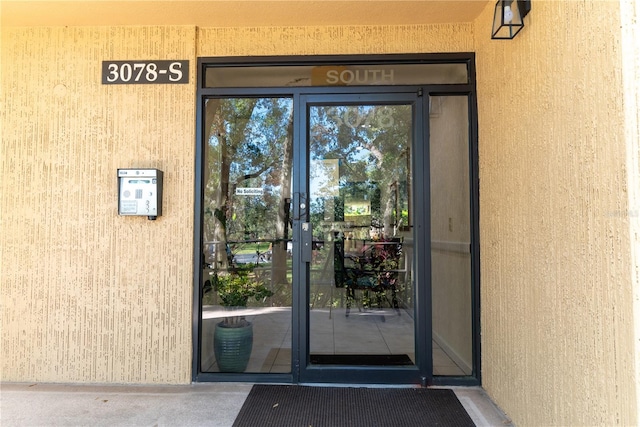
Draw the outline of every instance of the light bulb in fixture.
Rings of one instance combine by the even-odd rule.
[[[511,24],[511,23],[513,19],[513,11],[512,11],[510,6],[508,5],[507,4],[504,8],[504,23],[507,24]]]

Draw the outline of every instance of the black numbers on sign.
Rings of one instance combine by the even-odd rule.
[[[159,60],[157,61],[103,61],[102,66],[102,84],[150,84],[154,83],[163,84],[180,84],[189,82],[189,61],[185,60],[174,61],[168,60]]]

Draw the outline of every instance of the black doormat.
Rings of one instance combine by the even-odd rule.
[[[351,354],[310,354],[310,363],[315,364],[355,365],[376,366],[389,366],[410,365],[414,364],[408,355],[404,354],[393,355],[391,354],[363,354],[359,355]]]
[[[475,425],[452,390],[416,388],[368,388],[338,387],[316,387],[289,385],[254,385],[234,422],[233,427],[262,427],[266,426],[281,427],[373,427],[452,426],[471,427]]]

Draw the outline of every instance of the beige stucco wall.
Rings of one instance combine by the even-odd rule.
[[[473,50],[473,24],[456,24],[413,25],[401,26],[334,26],[262,27],[240,28],[227,27],[211,28],[201,28],[198,34],[198,56],[293,55],[317,55],[403,53],[466,52]]]
[[[631,245],[631,278],[634,288],[633,299],[634,303],[636,372],[635,370],[636,394],[636,399],[640,402],[640,2],[625,0],[621,2],[620,14],[622,27],[622,78],[624,89],[623,99],[625,114],[625,137],[627,149],[627,186],[629,193],[629,209]],[[636,407],[636,419],[640,421],[640,403]]]
[[[631,251],[631,278],[634,289],[633,299],[634,303],[635,359],[635,371],[636,399],[640,402],[640,3],[632,0],[622,0],[621,5],[622,51],[623,99],[625,114],[625,135],[627,151],[627,186],[629,194],[630,239]],[[640,420],[640,403],[636,407],[636,420]]]
[[[0,149],[0,281],[2,345],[1,377],[4,381],[147,383],[185,383],[190,381],[195,93],[194,70],[190,85],[101,86],[100,65],[103,59],[194,59],[198,56],[241,55],[333,54],[477,51],[479,112],[482,285],[482,365],[484,387],[518,425],[634,425],[638,422],[634,346],[633,282],[638,287],[638,250],[632,259],[630,229],[637,245],[637,219],[629,215],[640,197],[628,188],[638,184],[638,174],[628,173],[638,156],[637,133],[637,59],[622,59],[619,27],[637,25],[627,14],[621,22],[618,1],[536,2],[522,33],[514,41],[490,41],[491,5],[474,24],[389,26],[211,28],[177,27],[9,28],[2,29],[2,142]],[[165,171],[164,215],[156,221],[116,216],[116,168],[121,167],[157,167]],[[638,52],[638,44],[627,41],[626,51]],[[623,92],[622,76],[636,96]]]
[[[193,71],[190,85],[101,85],[101,61],[108,59],[195,59],[195,27],[133,27],[125,28],[4,28],[2,35],[2,140],[0,156],[0,215],[2,334],[2,381],[145,383],[185,383],[190,381],[193,219],[195,83]],[[142,217],[118,217],[117,212],[117,168],[159,168],[165,172],[164,215],[154,222]]]
[[[6,28],[2,30],[2,144],[0,148],[0,281],[2,345],[1,379],[7,381],[84,382],[99,383],[188,383],[191,377],[192,345],[192,261],[195,122],[195,60],[197,56],[242,55],[329,54],[471,51],[473,46],[472,24],[454,25],[248,28],[130,27]],[[165,172],[163,216],[156,221],[117,215],[117,168],[131,167],[159,168]],[[191,59],[191,82],[187,85],[101,85],[101,61],[121,59]]]
[[[625,132],[623,101],[620,4],[616,1],[537,1],[527,19],[524,31],[511,41],[491,41],[488,36],[493,12],[489,6],[476,22],[479,122],[481,267],[482,273],[482,357],[483,383],[488,392],[519,425],[638,425],[635,374],[632,263],[629,224],[639,219],[630,215],[626,149],[633,135]]]

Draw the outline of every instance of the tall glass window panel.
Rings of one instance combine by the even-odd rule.
[[[430,98],[429,118],[430,122],[430,153],[432,268],[433,375],[448,376],[460,376],[471,375],[473,366],[472,321],[471,230],[469,160],[469,131],[468,100],[467,96],[436,96]]]
[[[292,100],[288,98],[257,98],[213,98],[206,100],[203,119],[204,133],[204,155],[203,244],[202,251],[203,261],[201,351],[201,368],[203,372],[291,373],[291,307],[292,301],[290,204],[291,198],[292,144]]]

